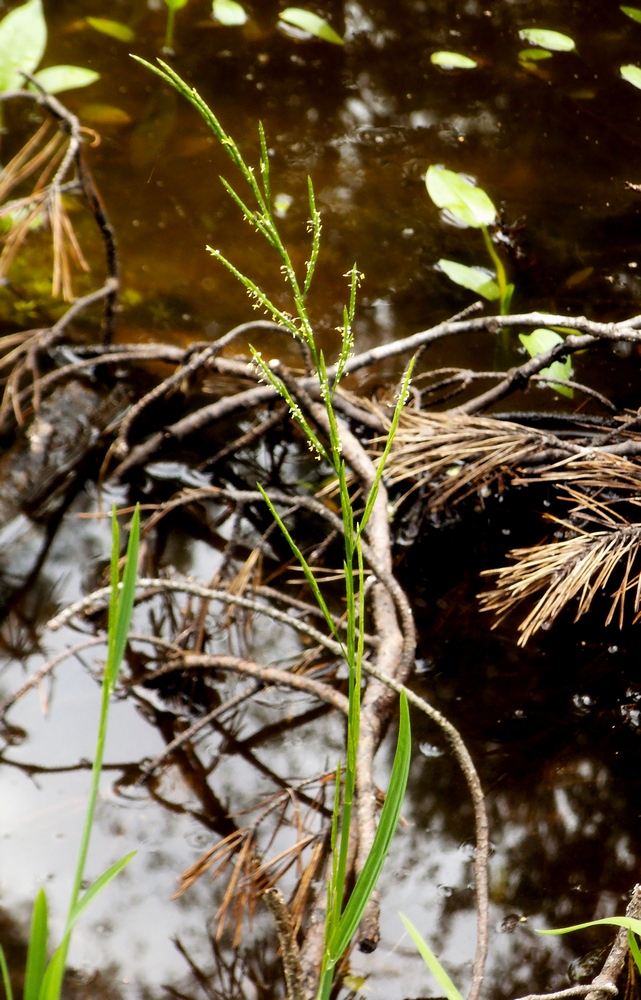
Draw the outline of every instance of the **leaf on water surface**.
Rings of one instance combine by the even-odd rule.
[[[96,17],[87,17],[85,22],[96,30],[108,36],[123,42],[132,42],[135,38],[135,33],[130,27],[120,22],[104,18]]]
[[[122,109],[115,106],[102,103],[90,103],[81,106],[78,112],[81,119],[88,121],[95,124],[110,125],[126,125],[131,123],[132,119],[130,115]]]
[[[24,5],[15,9],[5,16],[0,23],[0,93],[23,87],[25,82],[21,71],[32,73],[40,63],[46,47],[47,37],[47,30],[42,7],[42,0],[29,0]]]
[[[212,10],[212,15],[215,20],[226,26],[241,26],[247,22],[248,16],[241,4],[233,0],[214,0]]]
[[[306,32],[320,39],[339,45],[344,45],[344,41],[338,33],[322,18],[316,14],[297,7],[290,7],[279,13],[279,18],[285,22]]]
[[[445,70],[458,69],[470,69],[477,68],[478,64],[477,61],[469,57],[458,53],[447,51],[438,51],[431,54],[430,59],[431,63]]]
[[[438,166],[430,166],[425,177],[428,194],[437,207],[448,211],[462,224],[476,229],[494,224],[497,215],[495,207],[486,193],[462,175]]]
[[[519,334],[519,339],[532,358],[544,353],[563,342],[563,337],[551,330],[543,328],[537,328],[530,334]],[[573,372],[571,358],[568,357],[565,361],[556,360],[549,366],[541,370],[538,374],[548,379],[550,387],[559,393],[569,398],[573,398],[574,393],[572,388],[558,384],[555,380],[565,380],[571,378]]]
[[[620,10],[627,16],[636,22],[641,23],[641,9],[633,7],[625,6],[620,6]]]
[[[519,37],[524,41],[530,45],[537,46],[555,52],[567,52],[572,51],[576,48],[574,40],[569,36],[553,30],[536,28],[527,28],[519,31]]]
[[[630,64],[619,67],[622,78],[637,88],[641,90],[641,68],[635,65]]]
[[[100,78],[100,74],[95,71],[81,67],[65,65],[48,67],[35,74],[34,78],[47,93],[54,94],[67,90],[89,86]]]
[[[453,282],[482,296],[490,301],[494,301],[500,297],[500,289],[491,272],[487,269],[476,266],[468,266],[445,259],[440,259],[436,266],[448,276]]]
[[[536,48],[530,48],[519,51],[518,56],[519,60],[523,62],[547,60],[546,59],[552,58],[552,53],[546,49]]]

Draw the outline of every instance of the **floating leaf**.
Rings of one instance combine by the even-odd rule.
[[[81,67],[64,65],[48,67],[36,73],[34,78],[47,93],[54,94],[67,90],[89,86],[100,78],[100,74],[95,71]]]
[[[5,16],[0,23],[0,93],[23,87],[25,82],[21,70],[32,74],[41,60],[46,47],[47,32],[41,0],[29,0],[24,5],[15,9]]]
[[[628,82],[639,89],[641,89],[641,70],[638,66],[629,64],[620,67],[621,76]]]
[[[90,103],[82,106],[79,110],[79,114],[81,118],[94,124],[113,125],[126,125],[131,123],[132,119],[130,115],[122,109],[112,105],[101,103]]]
[[[447,259],[440,259],[437,263],[437,267],[445,273],[453,282],[482,296],[490,301],[494,301],[500,297],[500,289],[489,270],[475,266],[470,267]]]
[[[280,19],[287,23],[304,31],[320,39],[343,46],[344,41],[330,25],[322,18],[316,14],[297,7],[292,7],[286,9],[279,14]]]
[[[101,33],[118,40],[126,43],[131,42],[135,39],[135,33],[130,27],[120,22],[108,19],[96,17],[86,17],[86,23]]]
[[[563,51],[567,52],[572,51],[576,48],[575,43],[571,37],[556,31],[546,29],[532,28],[519,30],[519,37],[528,44],[552,51]]]
[[[438,208],[448,211],[463,225],[475,228],[491,225],[496,221],[496,209],[486,193],[462,175],[438,166],[430,166],[426,174],[426,184],[429,196]]]
[[[625,6],[621,6],[620,9],[624,14],[636,22],[641,23],[641,9],[632,7]]]
[[[519,334],[519,339],[530,355],[532,357],[545,353],[563,342],[563,338],[556,332],[545,328],[537,328],[530,334]],[[569,398],[573,398],[573,388],[557,384],[555,380],[565,380],[571,378],[573,372],[571,360],[569,356],[565,361],[556,360],[549,366],[541,370],[538,374],[549,379],[548,384],[557,392]]]
[[[472,69],[477,67],[478,63],[474,59],[458,53],[446,51],[439,51],[431,54],[430,59],[431,63],[445,70],[458,69]]]
[[[236,2],[236,0],[213,0],[212,16],[223,25],[228,26],[239,26],[245,24],[249,18],[241,4]]]
[[[535,61],[539,61],[552,58],[552,52],[539,48],[528,48],[520,51],[518,55],[519,60],[523,62]]]

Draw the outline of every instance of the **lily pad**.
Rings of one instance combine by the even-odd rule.
[[[428,193],[436,206],[449,212],[459,222],[472,228],[479,228],[494,224],[497,213],[495,207],[486,193],[462,175],[438,166],[429,166],[425,179]]]
[[[554,52],[566,52],[573,51],[576,47],[574,40],[569,36],[553,30],[538,28],[527,28],[519,31],[519,37],[524,41],[530,45],[539,47]]]
[[[69,90],[89,86],[101,78],[98,72],[86,68],[69,65],[58,65],[56,66],[48,67],[35,74],[34,78],[47,93],[54,94]]]
[[[477,68],[478,64],[475,60],[467,56],[458,53],[446,51],[433,52],[430,58],[431,63],[445,70],[458,69],[472,69]]]
[[[523,62],[540,61],[552,58],[552,53],[547,50],[539,48],[529,48],[520,51],[518,54],[519,61]]]
[[[344,45],[344,41],[332,27],[325,20],[315,13],[299,8],[294,7],[286,9],[279,14],[279,18],[286,23],[298,28],[318,38],[329,42],[333,44]]]

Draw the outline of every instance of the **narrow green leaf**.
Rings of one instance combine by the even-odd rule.
[[[114,688],[126,646],[135,596],[140,528],[140,507],[136,505],[132,519],[126,557],[122,588],[119,596],[112,656],[109,661],[105,670],[109,672],[108,681],[110,692]]]
[[[490,271],[481,267],[464,265],[445,259],[440,259],[436,266],[446,274],[453,282],[482,296],[491,302],[500,297],[500,290]]]
[[[40,990],[39,1000],[60,1000],[66,960],[71,935],[67,933],[53,955],[45,971]]]
[[[520,30],[519,37],[529,45],[536,46],[555,52],[565,51],[566,52],[572,51],[576,48],[574,40],[569,36],[553,30],[532,27]]]
[[[212,13],[213,18],[226,26],[240,26],[246,23],[248,16],[241,4],[233,0],[214,0],[213,4]]]
[[[38,1000],[39,995],[46,967],[48,938],[48,911],[46,895],[42,887],[38,892],[33,907],[26,964],[23,1000]]]
[[[343,45],[344,41],[325,19],[314,13],[297,7],[292,7],[286,9],[279,14],[279,18],[285,22],[306,32],[320,39],[339,45]]]
[[[127,43],[134,41],[135,37],[135,32],[127,25],[114,20],[98,17],[87,17],[85,20],[90,26],[101,33],[120,41]]]
[[[13,994],[8,967],[4,950],[0,944],[0,970],[5,993],[6,1000],[13,1000]]]
[[[412,937],[423,960],[434,976],[440,988],[448,1000],[463,1000],[462,996],[439,961],[421,935],[408,918],[403,915],[399,914],[402,921],[411,937]]]
[[[537,933],[544,935],[560,935],[583,929],[589,928],[600,925],[610,925],[622,927],[632,931],[641,936],[641,919],[623,916],[621,917],[614,916],[614,917],[603,918],[583,923],[562,928],[541,930],[537,928]]]
[[[637,88],[641,90],[641,68],[635,65],[630,64],[619,67],[622,78]]]
[[[398,741],[388,791],[371,849],[354,887],[339,923],[328,945],[330,963],[335,965],[348,946],[374,889],[390,847],[400,814],[408,777],[411,758],[411,729],[406,695],[403,691],[400,696],[400,719]]]
[[[497,210],[486,193],[461,174],[433,165],[428,168],[425,179],[428,194],[436,206],[451,213],[457,221],[466,226],[477,228],[494,224],[496,220]]]
[[[7,14],[0,23],[0,92],[21,88],[25,82],[20,71],[33,73],[43,57],[47,40],[47,30],[41,0],[28,0],[28,2]]]
[[[523,62],[539,61],[552,58],[552,53],[547,50],[539,48],[529,48],[519,51],[518,56],[519,60]]]
[[[100,73],[86,68],[68,65],[58,65],[43,69],[35,74],[35,79],[47,93],[54,94],[73,89],[86,87],[97,81],[100,77]]]
[[[137,851],[133,851],[128,854],[116,862],[92,883],[75,905],[69,916],[66,929],[67,933],[71,931],[82,914],[93,900],[126,866],[132,859],[135,855]]]
[[[641,23],[641,9],[633,7],[625,6],[620,6],[620,10],[627,16],[636,22]]]
[[[445,70],[458,69],[473,69],[478,67],[477,61],[469,57],[458,53],[447,51],[438,51],[431,54],[430,59],[431,63]]]
[[[641,951],[637,942],[637,940],[633,932],[629,928],[628,933],[628,942],[629,948],[639,972],[641,975]]]

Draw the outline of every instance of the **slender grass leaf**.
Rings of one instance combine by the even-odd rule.
[[[619,67],[622,78],[637,88],[641,90],[641,68],[635,65],[630,64]]]
[[[296,7],[286,8],[278,17],[286,23],[298,28],[320,39],[339,45],[344,45],[344,41],[338,33],[325,20],[315,13]]]
[[[108,679],[110,691],[114,688],[126,646],[135,596],[140,528],[140,513],[139,508],[137,504],[132,518],[123,579],[122,590],[119,596],[117,614],[115,624],[115,637],[113,645],[113,658],[108,665],[110,675]]]
[[[440,259],[436,266],[448,276],[453,282],[482,296],[491,302],[500,297],[500,289],[489,270],[478,266],[468,266],[445,259]]]
[[[132,851],[115,863],[93,882],[78,901],[69,915],[66,928],[67,933],[71,932],[76,923],[84,911],[98,894],[121,872],[132,859],[135,855],[137,851]]]
[[[47,962],[48,930],[48,909],[46,895],[42,887],[37,894],[32,913],[26,964],[23,1000],[38,1000]]]
[[[627,16],[636,22],[641,23],[641,9],[633,7],[625,6],[620,6],[620,10]]]
[[[447,1000],[463,1000],[462,996],[439,961],[421,935],[408,918],[403,915],[399,914],[406,929],[414,941],[421,956],[437,981]]]
[[[519,37],[525,42],[530,45],[539,47],[554,52],[559,52],[563,51],[567,52],[575,50],[576,46],[574,40],[569,36],[553,30],[532,27],[519,31]]]
[[[469,57],[458,53],[447,51],[438,51],[431,54],[430,59],[431,63],[445,70],[460,69],[473,69],[478,67],[477,61]]]
[[[85,20],[90,26],[99,32],[115,39],[126,43],[131,42],[135,39],[135,33],[130,27],[120,22],[114,20],[98,17],[87,17]]]
[[[13,1000],[13,994],[8,967],[4,951],[4,950],[0,944],[0,970],[5,993],[6,1000]]]
[[[70,940],[70,934],[65,934],[61,943],[54,953],[45,971],[39,995],[39,1000],[60,1000],[61,993],[66,961]]]
[[[0,23],[0,93],[24,86],[24,79],[20,71],[33,73],[43,57],[47,40],[47,30],[41,0],[28,0],[28,2],[7,14]]]
[[[641,936],[641,919],[623,916],[621,917],[614,916],[614,917],[603,918],[583,923],[562,928],[552,929],[537,929],[537,933],[544,935],[561,935],[575,931],[590,928],[601,925],[611,925],[626,928]]]
[[[462,175],[438,166],[429,166],[425,178],[428,194],[436,206],[449,212],[463,225],[475,228],[495,224],[497,213],[495,207],[485,192]]]
[[[214,0],[213,4],[212,13],[213,18],[225,26],[241,26],[247,22],[248,16],[241,4],[236,2],[236,0]]]
[[[641,951],[637,942],[637,940],[632,930],[628,930],[628,942],[629,948],[638,970],[641,974]]]
[[[411,731],[409,713],[406,695],[403,691],[400,696],[400,719],[398,741],[388,791],[372,846],[337,927],[329,942],[329,963],[334,966],[348,946],[372,894],[386,858],[397,826],[407,783],[411,758]]]
[[[86,68],[69,65],[58,65],[43,69],[35,74],[35,79],[48,94],[55,94],[72,89],[88,87],[101,77],[98,72]]]
[[[519,51],[518,56],[519,60],[523,62],[540,61],[552,58],[552,53],[546,49],[536,48],[529,48]]]

